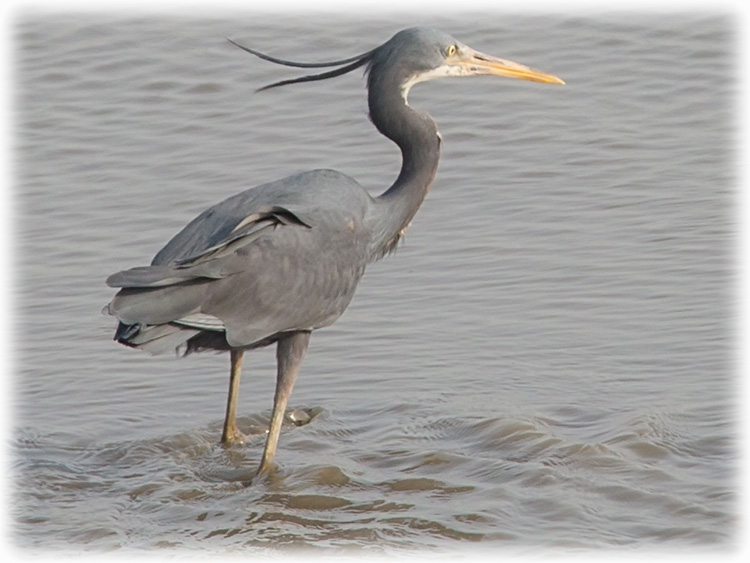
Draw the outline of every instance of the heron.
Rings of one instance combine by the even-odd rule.
[[[350,303],[367,266],[393,251],[429,192],[436,173],[442,141],[434,120],[425,112],[412,108],[407,99],[411,88],[418,83],[439,78],[489,75],[552,84],[565,84],[561,79],[515,62],[484,54],[439,31],[421,26],[400,30],[383,44],[359,55],[330,62],[306,63],[277,58],[228,40],[242,50],[272,63],[299,68],[330,69],[268,84],[258,90],[337,77],[364,66],[370,120],[380,133],[398,145],[402,160],[400,172],[392,185],[375,198],[350,176],[327,168],[304,172],[240,192],[205,210],[182,229],[155,256],[150,265],[124,270],[107,277],[106,284],[119,289],[104,311],[118,319],[114,340],[127,346],[157,353],[177,350],[186,354],[208,350],[230,352],[229,386],[221,443],[228,446],[244,443],[245,437],[237,427],[236,416],[243,355],[250,350],[276,344],[277,373],[272,413],[257,476],[266,473],[273,465],[286,408],[313,331],[333,324]]]

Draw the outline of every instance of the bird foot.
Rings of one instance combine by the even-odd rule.
[[[263,476],[267,476],[273,472],[276,468],[275,464],[268,460],[263,459],[260,464],[258,469],[256,473],[256,478],[260,478]]]
[[[279,469],[277,465],[273,463],[266,463],[268,464],[263,464],[258,468],[250,479],[244,480],[242,482],[243,486],[248,487],[263,484],[271,484],[276,483],[280,480],[279,473]]]
[[[240,445],[245,444],[246,436],[235,427],[224,431],[222,436],[221,443],[224,446]]]

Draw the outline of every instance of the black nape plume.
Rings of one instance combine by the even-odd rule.
[[[229,42],[243,50],[265,60],[281,65],[299,68],[321,68],[339,66],[339,68],[318,74],[312,75],[308,75],[294,79],[287,79],[264,86],[255,91],[258,92],[285,85],[306,82],[322,80],[339,76],[350,72],[360,67],[369,62],[376,50],[376,48],[362,54],[342,60],[316,63],[309,63],[297,62],[273,57],[242,45],[228,38]]]

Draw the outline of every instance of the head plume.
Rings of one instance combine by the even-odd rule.
[[[377,49],[373,49],[359,55],[336,61],[313,63],[307,63],[292,61],[271,56],[244,46],[228,38],[228,41],[239,48],[260,58],[276,64],[299,68],[316,68],[339,67],[319,74],[308,75],[293,79],[287,79],[266,85],[256,90],[258,92],[285,85],[306,82],[322,80],[339,76],[350,72],[368,63],[371,59]]]

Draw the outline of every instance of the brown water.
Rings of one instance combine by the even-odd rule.
[[[341,19],[256,17],[248,13],[206,18],[26,14],[15,23],[15,254],[18,273],[12,432],[12,538],[19,549],[72,552],[109,550],[267,553],[294,547],[382,552],[620,548],[693,552],[697,546],[723,550],[737,542],[737,387],[732,349],[733,199],[734,30],[728,15],[511,16]],[[226,42],[226,36],[283,57],[325,60],[363,52],[414,22],[439,27],[475,48],[560,75],[568,85],[558,87],[487,78],[418,84],[409,102],[435,116],[444,138],[444,154],[434,187],[397,254],[371,266],[349,310],[335,326],[316,333],[290,404],[313,414],[309,424],[283,429],[276,472],[267,480],[245,486],[260,458],[276,378],[272,348],[247,356],[239,406],[241,429],[254,436],[245,447],[218,447],[228,376],[227,356],[151,357],[112,343],[113,321],[99,312],[113,294],[103,280],[118,269],[147,263],[164,242],[201,210],[232,193],[297,171],[321,167],[339,168],[379,193],[395,178],[399,152],[368,123],[361,76],[253,94],[260,85],[296,74],[246,55]]]

